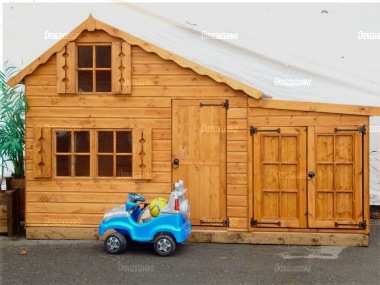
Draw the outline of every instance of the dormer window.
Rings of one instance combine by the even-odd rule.
[[[111,51],[111,45],[77,45],[77,81],[78,85],[77,87],[78,93],[87,92],[112,92],[112,82]]]
[[[57,52],[56,58],[57,64],[57,94],[111,94],[115,95],[122,94],[131,94],[131,48],[130,44],[118,38],[113,37],[102,31],[97,30],[93,32],[84,31],[75,41],[68,42],[61,51]]]

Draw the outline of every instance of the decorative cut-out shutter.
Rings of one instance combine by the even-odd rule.
[[[153,179],[152,171],[151,166],[151,151],[152,145],[151,134],[152,132],[150,128],[143,128],[145,129],[138,128],[134,128],[133,131],[133,176],[132,174],[133,179],[140,179],[149,180]]]
[[[124,42],[120,43],[121,42],[113,42],[112,45],[112,92],[122,94],[131,94],[131,47],[128,43]]]
[[[40,128],[36,127],[38,128],[34,128],[33,141],[33,174],[34,178],[51,178],[52,171],[51,162],[52,159],[51,154],[51,128]]]
[[[57,75],[58,79],[57,84],[57,94],[66,94],[75,93],[76,79],[75,81],[76,75],[76,70],[75,66],[76,60],[76,47],[75,42],[69,42],[61,51],[57,52]]]

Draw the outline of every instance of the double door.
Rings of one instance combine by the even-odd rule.
[[[356,126],[324,127],[303,127],[260,127],[252,129],[253,149],[253,216],[251,222],[251,227],[302,228],[332,228],[359,229],[363,228],[363,167],[362,160],[364,131]]]

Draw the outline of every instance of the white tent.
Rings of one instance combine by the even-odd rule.
[[[289,100],[357,105],[380,106],[380,30],[380,4],[250,4],[128,4],[124,3],[106,4],[79,4],[7,4],[3,6],[4,24],[4,57],[22,69],[28,64],[55,43],[54,35],[71,31],[92,13],[95,18],[163,48],[256,88],[278,100]],[[371,204],[380,205],[380,118],[374,118],[371,122]],[[227,34],[232,34],[233,38],[215,39]]]

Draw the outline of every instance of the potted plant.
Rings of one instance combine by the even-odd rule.
[[[6,82],[18,71],[16,67],[10,65],[6,62],[4,65],[4,71],[0,71],[0,158],[3,164],[8,170],[8,162],[13,165],[11,185],[7,185],[11,188],[20,187],[20,199],[21,205],[23,205],[25,184],[24,177],[24,164],[25,142],[25,113],[28,107],[24,88],[21,84],[14,87],[9,87]]]

